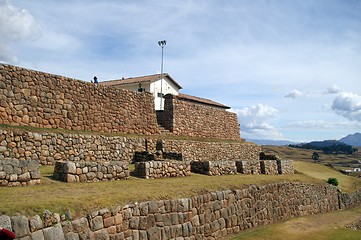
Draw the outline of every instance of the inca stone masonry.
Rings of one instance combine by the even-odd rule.
[[[156,114],[152,96],[147,93],[115,89],[55,75],[4,64],[0,64],[0,124],[18,126],[30,126],[36,128],[30,130],[2,127],[0,131],[0,159],[3,168],[12,168],[15,173],[11,177],[24,181],[19,185],[31,185],[40,181],[36,163],[54,165],[58,160],[72,161],[75,166],[95,168],[94,162],[100,163],[97,169],[111,161],[131,162],[137,152],[166,152],[170,155],[182,156],[183,161],[231,161],[240,160],[234,168],[245,174],[272,174],[278,171],[276,162],[263,162],[263,168],[259,168],[259,154],[261,150],[256,144],[244,142],[240,137],[237,115],[227,111],[188,101],[170,95],[166,96],[164,112]],[[46,211],[43,216],[26,217],[0,215],[0,226],[14,231],[19,239],[45,240],[62,239],[70,240],[90,239],[219,239],[226,235],[260,225],[268,224],[293,217],[347,208],[358,205],[361,200],[360,192],[349,194],[340,193],[335,187],[296,183],[277,183],[264,186],[251,186],[245,189],[208,193],[193,197],[175,200],[163,200],[130,204],[126,206],[92,212],[83,217],[73,219]],[[190,140],[162,139],[160,124],[166,128],[170,134],[182,136],[200,137],[204,140]],[[117,133],[138,134],[134,137],[117,135]],[[65,129],[76,130],[69,133],[55,129]],[[293,172],[293,167],[289,161],[286,166]],[[33,167],[24,166],[28,162]],[[118,175],[127,179],[128,175]],[[184,175],[188,175],[188,166]],[[52,128],[51,132],[43,129]]]

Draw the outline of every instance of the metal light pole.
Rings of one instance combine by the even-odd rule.
[[[160,106],[160,110],[162,110],[163,94],[162,90],[163,76],[163,51],[164,47],[166,44],[166,40],[161,40],[163,41],[158,41],[159,46],[162,48],[161,64],[161,93]]]

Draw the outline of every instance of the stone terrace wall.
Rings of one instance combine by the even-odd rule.
[[[330,185],[325,186],[302,183],[294,183],[284,182],[258,186],[252,186],[239,190],[228,190],[204,194],[188,198],[173,200],[162,200],[137,203],[111,209],[103,209],[89,213],[86,217],[73,220],[67,220],[55,213],[52,218],[47,217],[42,222],[40,215],[29,218],[22,216],[11,217],[4,215],[0,215],[0,225],[14,231],[19,238],[28,237],[47,240],[56,239],[60,240],[69,239],[139,239],[154,240],[183,239],[219,239],[229,234],[235,234],[243,230],[292,218],[306,215],[322,213],[338,209],[344,205],[342,195],[336,188]],[[360,205],[361,198],[349,198],[352,202],[351,206]],[[361,192],[355,195],[361,195]]]
[[[69,78],[31,70],[4,64],[0,64],[0,124],[23,125],[44,128],[56,128],[80,130],[88,130],[108,132],[117,132],[143,134],[155,134],[159,132],[154,107],[154,101],[151,94],[127,91],[85,82]]]
[[[199,160],[203,161],[214,160],[254,159],[259,158],[260,146],[251,143],[239,142],[207,142],[180,140],[164,140],[160,141],[152,138],[145,138],[113,136],[98,135],[40,132],[33,132],[16,129],[0,129],[0,159],[11,158],[22,160],[38,160],[42,164],[53,164],[57,161],[61,160],[72,161],[96,161],[100,162],[107,161],[123,161],[132,162],[135,152],[140,152],[147,151],[154,154],[157,150],[157,141],[162,143],[161,151],[175,154],[178,153],[182,155],[183,160]]]
[[[38,161],[34,160],[25,160],[21,161],[16,159],[9,159],[1,160],[0,158],[0,186],[22,186],[38,184],[40,183],[40,173],[38,165],[39,165]]]
[[[155,149],[156,140],[140,138],[127,138],[119,136],[108,136],[80,134],[57,133],[41,132],[33,132],[9,129],[7,130],[0,130],[0,160],[6,158],[13,158],[21,160],[38,160],[42,164],[55,164],[55,162],[60,160],[77,162],[80,161],[95,161],[99,162],[112,161],[124,161],[131,162],[135,151],[144,151],[146,144],[150,148]]]
[[[191,171],[197,173],[209,175],[214,175],[235,174],[239,173],[246,174],[266,174],[270,175],[285,174],[294,174],[293,164],[292,160],[255,160],[226,161],[224,160],[222,161],[191,161]]]
[[[163,152],[176,152],[181,153],[184,160],[208,161],[219,160],[227,160],[250,159],[259,159],[259,154],[261,151],[261,147],[253,143],[245,142],[209,142],[199,141],[177,140],[164,140],[162,143],[162,148]]]
[[[234,161],[192,161],[191,164],[191,168],[192,172],[209,175],[211,176],[218,175],[222,175],[237,174],[236,162]]]
[[[191,174],[191,169],[190,162],[188,161],[183,161],[167,160],[165,161],[157,161],[141,162],[137,162],[135,165],[135,174],[136,176],[148,179],[164,178],[171,177],[183,177],[190,176]]]
[[[57,161],[55,164],[53,176],[55,179],[66,182],[92,182],[112,180],[128,179],[130,175],[129,170],[129,166],[128,162],[115,161],[107,162],[83,162]]]
[[[240,127],[238,121],[237,115],[222,109],[190,102],[179,99],[175,96],[166,94],[165,99],[164,112],[158,112],[158,118],[162,123],[162,125],[176,135],[190,136],[225,139],[240,140]]]

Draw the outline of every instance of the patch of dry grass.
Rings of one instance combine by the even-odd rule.
[[[311,215],[292,219],[284,222],[256,228],[248,230],[236,236],[231,237],[228,239],[237,240],[261,240],[265,239],[276,240],[302,240],[306,239],[313,240],[326,240],[330,239],[337,240],[356,240],[361,239],[361,231],[352,230],[344,227],[347,225],[359,219],[361,214],[361,207],[340,211],[335,211],[323,214]]]
[[[324,181],[326,181],[331,177],[337,178],[339,185],[338,187],[343,191],[346,192],[352,192],[360,188],[361,188],[361,179],[345,175],[329,167],[320,164],[308,162],[300,161],[294,161],[294,165],[297,170],[297,171],[301,172],[310,177]]]
[[[361,160],[361,149],[359,148],[358,147],[359,151],[352,155],[348,155],[340,154],[336,155],[332,154],[325,154],[321,151],[304,149],[298,148],[293,148],[285,146],[262,146],[262,151],[263,151],[267,154],[272,154],[277,155],[282,159],[287,159],[313,162],[312,155],[313,151],[318,153],[320,157],[320,161],[324,163],[328,163],[345,162],[345,161],[349,162],[355,160]]]
[[[46,209],[55,212],[61,213],[70,210],[75,216],[95,209],[119,205],[156,199],[174,199],[193,196],[203,192],[232,189],[238,189],[253,184],[266,184],[271,182],[294,181],[316,183],[324,184],[324,182],[311,178],[304,174],[286,175],[241,175],[209,176],[197,174],[193,174],[189,177],[181,178],[154,179],[150,180],[131,177],[127,180],[113,181],[108,181],[93,183],[67,183],[56,181],[51,179],[53,168],[50,166],[41,167],[42,177],[40,185],[35,186],[8,188],[0,188],[0,212],[11,215],[18,213],[30,216],[41,213]]]
[[[297,148],[292,148],[284,146],[262,146],[262,150],[267,154],[273,154],[278,155],[282,159],[298,160],[294,162],[296,170],[302,172],[310,177],[324,181],[327,181],[329,177],[334,177],[338,179],[339,183],[339,187],[342,191],[347,192],[351,192],[361,187],[361,179],[344,175],[337,171],[333,169],[322,164],[314,163],[311,157],[314,150],[310,150]],[[323,163],[333,163],[341,161],[346,161],[361,160],[361,152],[353,155],[330,155],[324,154],[320,151],[318,151]]]

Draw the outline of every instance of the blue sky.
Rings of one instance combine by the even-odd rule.
[[[183,93],[211,99],[230,106],[238,114],[242,137],[257,139],[285,139],[293,141],[305,141],[331,139],[338,139],[349,134],[361,131],[361,1],[355,0],[272,0],[267,1],[257,0],[193,0],[173,1],[169,0],[135,1],[105,0],[101,1],[69,0],[58,1],[44,0],[23,1],[19,0],[0,0],[0,61],[24,67],[74,78],[89,81],[96,75],[100,81],[160,73],[161,48],[156,44],[160,40],[168,40],[164,50],[164,70],[181,84]]]

